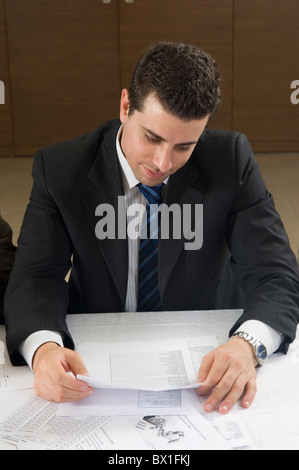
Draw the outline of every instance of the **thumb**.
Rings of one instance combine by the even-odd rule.
[[[66,371],[71,372],[72,372],[74,376],[80,375],[88,377],[90,375],[89,374],[85,365],[79,353],[75,352],[77,351],[68,350],[65,357],[66,361],[65,367]]]
[[[198,372],[198,377],[197,379],[199,383],[201,383],[205,381],[209,374],[209,372],[213,363],[214,359],[212,354],[210,353],[209,352],[203,359]]]

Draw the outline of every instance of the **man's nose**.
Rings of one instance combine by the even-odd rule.
[[[168,171],[172,168],[172,150],[170,149],[166,146],[161,145],[157,151],[155,152],[153,161],[154,165],[158,168],[161,173],[164,173]]]

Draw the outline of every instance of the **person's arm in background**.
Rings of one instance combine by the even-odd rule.
[[[4,323],[3,314],[3,305],[4,297],[8,282],[11,270],[13,265],[16,248],[13,244],[12,239],[12,232],[11,228],[5,220],[0,216],[0,323]]]

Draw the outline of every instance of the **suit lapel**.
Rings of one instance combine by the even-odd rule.
[[[194,229],[195,221],[195,204],[202,204],[204,199],[205,191],[203,182],[201,180],[198,168],[190,159],[187,164],[170,178],[164,198],[164,201],[168,208],[173,204],[179,204],[180,208],[181,220],[182,221],[184,209],[183,205],[191,205],[191,217],[190,232]],[[162,299],[169,278],[181,253],[184,248],[184,244],[191,239],[183,236],[183,230],[181,224],[181,239],[176,239],[172,238],[172,231],[170,226],[170,235],[169,240],[160,239],[159,256],[159,282],[160,294]]]
[[[90,228],[96,238],[97,245],[118,291],[124,308],[126,299],[128,268],[128,252],[127,239],[125,238],[118,240],[118,219],[119,197],[123,195],[123,188],[120,169],[115,144],[117,132],[119,126],[115,126],[112,130],[104,139],[93,164],[86,179],[82,201],[89,222]],[[109,204],[115,210],[115,238],[111,238],[110,232],[108,237],[101,240],[96,237],[95,231],[99,218],[95,214],[96,208],[102,204]],[[126,213],[123,207],[121,212]]]

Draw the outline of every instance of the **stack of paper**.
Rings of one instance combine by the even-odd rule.
[[[238,413],[223,416],[216,412],[207,415],[203,412],[201,403],[193,387],[199,386],[196,382],[196,371],[201,360],[201,354],[206,354],[208,348],[214,349],[214,343],[207,338],[200,347],[193,348],[186,342],[159,342],[114,344],[84,343],[79,345],[78,349],[90,374],[89,378],[82,378],[97,387],[92,396],[79,402],[60,405],[43,400],[35,395],[32,386],[32,375],[28,368],[24,368],[31,378],[31,388],[28,388],[28,375],[19,376],[18,385],[12,391],[12,385],[8,379],[9,392],[2,387],[0,405],[0,448],[11,446],[20,449],[43,449],[62,450],[77,449],[126,450],[165,449],[174,450],[213,449],[226,450],[250,445],[250,439]]]

